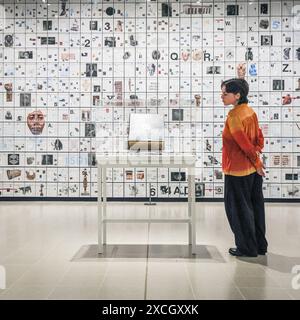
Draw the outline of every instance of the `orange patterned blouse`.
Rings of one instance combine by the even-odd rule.
[[[257,116],[253,109],[246,103],[237,106],[230,110],[228,114],[222,136],[223,143],[222,154],[222,168],[225,175],[244,176],[251,174],[263,166],[259,154],[264,146],[264,138],[261,129],[259,128]]]

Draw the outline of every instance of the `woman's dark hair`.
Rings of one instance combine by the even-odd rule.
[[[240,93],[240,98],[237,104],[248,103],[247,95],[248,95],[249,90],[249,86],[246,80],[237,78],[233,78],[233,79],[226,80],[221,83],[221,89],[224,85],[225,86],[226,92],[235,94]]]

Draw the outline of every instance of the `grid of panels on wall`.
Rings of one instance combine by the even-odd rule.
[[[222,80],[236,77],[238,64],[244,65],[246,72],[245,78],[250,84],[250,104],[257,113],[265,138],[263,160],[267,170],[264,187],[265,196],[271,198],[300,198],[300,1],[83,1],[9,0],[0,2],[0,174],[0,197],[93,197],[97,195],[96,152],[111,152],[114,137],[127,137],[130,113],[158,113],[164,116],[168,151],[195,152],[197,156],[196,195],[200,197],[223,197],[223,176],[221,168],[221,138],[228,107],[224,108],[220,99],[220,84]],[[186,173],[175,169],[150,168],[109,169],[108,182],[108,197],[185,197],[187,192]]]

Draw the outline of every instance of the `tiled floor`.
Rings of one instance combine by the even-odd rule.
[[[300,273],[300,204],[266,204],[267,216],[267,236],[269,243],[269,254],[265,257],[239,259],[231,256],[227,252],[229,247],[233,246],[233,237],[228,225],[222,203],[200,203],[196,204],[197,220],[197,241],[199,252],[194,258],[188,254],[186,224],[114,224],[108,226],[108,243],[112,253],[103,258],[98,256],[95,249],[97,241],[97,210],[96,203],[42,202],[1,202],[0,213],[0,265],[4,266],[6,273],[6,289],[0,289],[0,299],[300,299],[300,278],[296,278],[291,269],[298,264]],[[178,218],[186,215],[186,203],[159,203],[155,206],[145,206],[141,203],[120,203],[109,203],[109,213],[111,217],[169,217]],[[292,283],[297,284],[294,289]]]

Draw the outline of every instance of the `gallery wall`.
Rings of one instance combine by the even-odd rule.
[[[97,180],[96,153],[107,153],[121,149],[128,136],[129,118],[131,113],[160,113],[164,118],[167,152],[192,152],[196,154],[196,196],[207,198],[222,198],[224,193],[221,165],[222,131],[229,107],[223,107],[220,97],[220,85],[222,80],[237,76],[238,65],[245,71],[244,75],[250,86],[249,103],[257,113],[265,138],[263,158],[267,173],[264,185],[265,198],[300,199],[300,1],[79,1],[6,0],[0,3],[0,197],[49,198],[92,198],[97,196]],[[129,168],[108,170],[108,196],[115,198],[139,198],[144,197],[181,198],[187,195],[186,173],[175,168]]]

